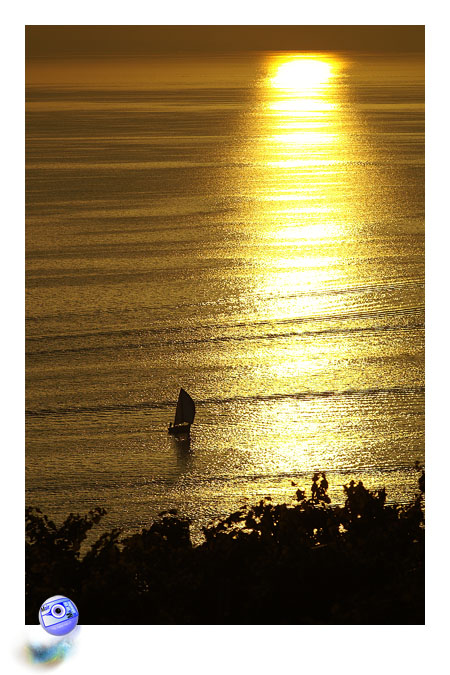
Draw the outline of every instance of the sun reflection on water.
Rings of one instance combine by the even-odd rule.
[[[335,59],[320,57],[313,58],[300,55],[277,57],[272,65],[273,72],[267,78],[267,120],[270,133],[267,139],[267,152],[273,156],[267,159],[267,166],[290,168],[313,165],[319,158],[328,160],[335,155],[342,141],[342,131],[339,122],[339,99],[336,95],[339,62]],[[290,178],[296,180],[299,176],[286,174],[279,188],[286,189],[285,181]],[[297,181],[297,192],[300,197],[302,192]]]
[[[320,437],[327,436],[327,448],[316,448],[318,418],[308,414],[309,406],[301,396],[315,390],[333,390],[333,364],[347,357],[344,340],[337,351],[327,346],[327,341],[307,338],[309,325],[305,325],[305,317],[325,315],[334,312],[325,291],[331,287],[346,286],[349,282],[341,256],[345,257],[345,244],[354,214],[348,195],[354,177],[348,159],[352,151],[348,128],[355,130],[355,119],[348,125],[344,82],[345,63],[330,55],[290,54],[272,56],[261,92],[261,115],[258,119],[257,143],[253,150],[253,162],[264,170],[249,185],[249,192],[255,196],[253,222],[258,226],[256,236],[265,243],[257,248],[258,258],[253,262],[259,271],[258,282],[260,290],[254,297],[272,297],[277,305],[276,315],[290,322],[298,320],[298,324],[289,324],[289,340],[276,339],[262,349],[260,362],[265,370],[265,381],[273,383],[274,390],[291,390],[295,398],[281,406],[261,405],[245,423],[255,428],[264,428],[273,441],[273,454],[260,459],[269,472],[273,461],[284,471],[308,461],[312,452],[322,458],[321,463],[324,468],[337,465],[336,449],[342,444],[338,441],[339,426],[333,419],[322,416]],[[255,312],[268,311],[265,302]]]
[[[282,267],[291,267],[293,283],[301,281],[305,268],[328,266],[322,251],[318,246],[311,251],[311,242],[317,243],[325,238],[336,243],[346,235],[345,228],[352,216],[348,198],[342,201],[342,196],[348,189],[352,179],[346,160],[350,151],[350,143],[343,119],[345,103],[342,86],[344,63],[332,55],[292,54],[272,57],[264,89],[264,115],[257,158],[266,167],[261,186],[256,187],[261,207],[258,216],[266,225],[265,236],[285,248]],[[279,279],[270,272],[266,282],[278,284]],[[317,277],[318,284],[323,281],[323,268]],[[311,275],[308,280],[308,288],[315,282]],[[335,279],[330,265],[330,281]]]

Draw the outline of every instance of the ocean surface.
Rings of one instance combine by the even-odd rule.
[[[353,478],[374,489],[386,486],[389,501],[407,502],[416,492],[415,462],[424,460],[424,66],[422,55],[375,55],[351,53],[239,53],[233,54],[158,56],[145,59],[31,61],[27,62],[26,500],[60,522],[68,514],[105,506],[104,527],[121,527],[126,534],[147,525],[163,509],[175,508],[192,519],[195,538],[207,522],[245,502],[270,494],[275,502],[291,498],[298,486],[309,487],[313,471],[326,471],[333,502],[343,501],[343,485]],[[166,433],[182,385],[198,406],[190,443],[178,443]]]

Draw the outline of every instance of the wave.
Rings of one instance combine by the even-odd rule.
[[[360,398],[393,395],[422,395],[426,391],[424,386],[408,387],[374,388],[356,390],[352,389],[341,391],[332,390],[308,392],[276,393],[265,395],[239,396],[216,398],[196,399],[196,406],[223,405],[237,403],[254,403],[289,400],[313,400],[319,398],[341,398],[356,397]],[[129,404],[125,404],[86,406],[69,406],[61,408],[46,408],[35,410],[26,410],[26,415],[30,417],[44,417],[50,415],[97,413],[114,412],[130,412],[138,410],[156,410],[173,409],[176,404],[175,400],[156,402],[152,401]]]
[[[357,333],[418,330],[424,329],[423,319],[405,326],[388,324],[357,327],[336,327],[313,330],[248,334],[248,329],[266,326],[285,326],[328,321],[378,319],[393,317],[422,318],[422,308],[404,308],[403,310],[363,311],[315,316],[287,318],[275,321],[260,320],[246,323],[242,322],[219,324],[214,326],[201,324],[189,329],[176,327],[171,328],[114,330],[62,335],[47,337],[42,336],[26,338],[28,345],[51,340],[72,341],[93,338],[120,338],[132,336],[164,336],[165,345],[182,345],[201,344],[211,342],[246,341],[256,341],[297,337],[306,337],[326,335],[343,335]],[[77,347],[64,347],[49,349],[39,349],[27,350],[27,356],[96,352],[111,349],[134,349],[161,344],[159,340],[145,341],[97,345],[85,345]],[[220,335],[177,339],[170,336],[208,330],[218,332],[235,328],[245,328],[247,335]]]

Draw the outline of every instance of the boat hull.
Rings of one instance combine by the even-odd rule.
[[[186,435],[190,433],[190,429],[191,425],[188,423],[180,423],[182,424],[178,424],[172,425],[168,427],[168,431],[169,435],[177,436]]]

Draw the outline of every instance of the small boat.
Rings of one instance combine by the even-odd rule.
[[[195,416],[195,405],[193,400],[187,392],[182,387],[180,390],[175,415],[174,424],[170,423],[168,429],[168,433],[175,436],[188,435],[190,432],[190,428]]]

